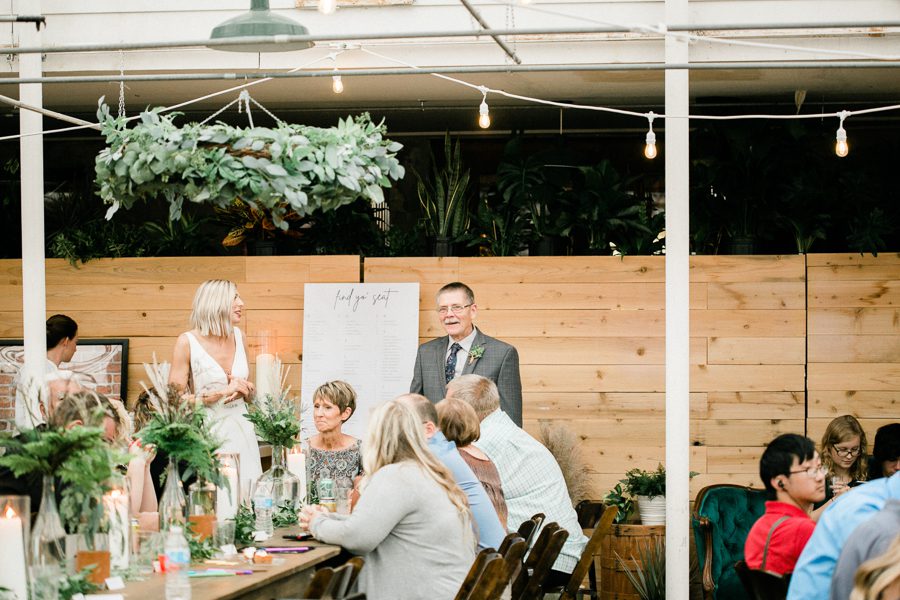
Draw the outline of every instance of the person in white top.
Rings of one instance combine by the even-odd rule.
[[[500,407],[500,399],[496,384],[488,378],[473,373],[454,378],[447,386],[447,398],[461,400],[471,405],[480,420],[480,438],[473,444],[490,458],[498,470],[508,509],[507,529],[516,531],[523,522],[540,511],[546,515],[545,524],[555,522],[570,533],[548,577],[547,584],[551,587],[566,584],[588,541],[582,531],[561,470],[550,451],[524,430],[517,426]]]
[[[247,411],[246,403],[253,395],[254,387],[249,380],[249,366],[242,333],[237,326],[241,321],[244,305],[233,282],[225,280],[208,280],[200,285],[195,295],[190,320],[192,330],[180,335],[175,344],[169,382],[181,389],[188,389],[207,406],[211,419],[212,431],[223,442],[220,451],[240,454],[240,478],[256,480],[262,473],[259,448],[254,427],[244,415]]]
[[[43,379],[44,385],[39,388],[36,394],[34,390],[26,389],[28,385],[17,376],[16,385],[15,420],[18,429],[32,428],[45,423],[53,407],[48,404],[57,401],[67,393],[74,393],[81,390],[80,385],[70,380],[71,372],[62,372],[59,368],[59,364],[71,361],[77,349],[78,335],[78,325],[74,320],[66,315],[56,314],[46,320],[46,330],[47,364]]]

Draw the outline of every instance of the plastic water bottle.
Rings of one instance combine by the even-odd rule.
[[[269,536],[273,535],[273,518],[274,506],[273,487],[271,482],[267,481],[261,481],[257,483],[253,499],[255,518],[255,527],[256,531],[264,532]]]
[[[165,560],[165,588],[166,600],[191,600],[191,590],[189,578],[190,556],[190,549],[181,526],[171,526],[167,535],[164,548]]]

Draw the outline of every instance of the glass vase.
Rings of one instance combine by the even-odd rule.
[[[160,530],[166,531],[171,524],[177,524],[184,525],[187,502],[176,460],[170,457],[167,469],[165,485],[159,503]]]
[[[56,600],[59,590],[59,581],[65,570],[66,562],[66,534],[57,507],[54,480],[52,476],[44,476],[43,481],[40,508],[31,532],[30,553],[31,596],[33,600]]]
[[[286,447],[279,445],[274,445],[272,451],[272,467],[262,474],[258,480],[257,485],[265,483],[273,490],[274,509],[287,505],[293,510],[297,510],[300,506],[303,499],[301,495],[302,481],[288,469],[286,463]]]
[[[199,479],[189,486],[188,501],[188,520],[191,532],[199,537],[201,541],[213,536],[216,519],[216,502],[217,490],[215,485],[208,481]]]

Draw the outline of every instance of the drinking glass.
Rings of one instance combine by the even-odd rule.
[[[352,481],[346,478],[339,478],[336,482],[334,490],[336,510],[334,511],[338,514],[350,514],[350,495],[353,489]]]

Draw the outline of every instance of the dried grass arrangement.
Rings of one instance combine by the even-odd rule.
[[[553,455],[559,465],[566,483],[573,506],[592,497],[591,477],[595,472],[583,457],[578,437],[570,428],[552,421],[540,421],[540,441]]]

